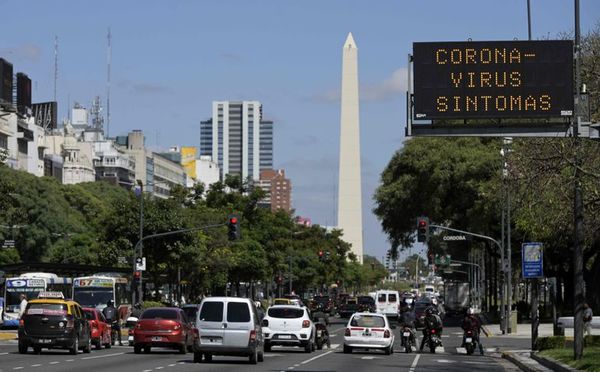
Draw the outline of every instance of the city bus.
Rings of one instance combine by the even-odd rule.
[[[55,274],[51,273],[35,272],[22,274],[19,277],[7,278],[5,282],[5,289],[4,294],[5,302],[4,311],[2,317],[4,327],[14,327],[18,326],[18,318],[21,300],[20,297],[23,293],[28,300],[36,299],[41,291],[57,291],[62,292],[66,299],[71,293],[71,286],[72,282],[70,278],[59,277]]]
[[[116,308],[120,310],[124,307],[129,309],[131,300],[131,288],[128,279],[118,274],[104,273],[100,273],[96,275],[74,278],[73,281],[73,300],[77,302],[83,307],[95,308],[101,311],[106,306],[108,301],[112,300]]]

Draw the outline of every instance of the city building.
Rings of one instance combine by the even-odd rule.
[[[343,232],[342,239],[351,244],[351,252],[356,255],[358,262],[363,263],[363,238],[362,209],[361,176],[360,129],[359,118],[358,54],[356,44],[351,33],[349,33],[343,47],[341,98],[340,141],[338,196],[338,214],[337,225]]]
[[[68,121],[62,130],[56,130],[46,135],[45,140],[47,150],[47,154],[45,158],[45,175],[56,177],[64,184],[76,184],[86,182],[94,182],[96,179],[96,172],[94,166],[94,148],[92,143],[79,141],[71,130]],[[60,173],[57,172],[60,168]]]
[[[273,122],[262,118],[262,105],[257,101],[214,101],[212,111],[212,118],[201,122],[200,156],[209,156],[218,164],[222,181],[227,174],[240,175],[244,180],[249,179],[257,182],[260,177],[260,171],[273,168]]]
[[[264,206],[268,206],[274,212],[281,209],[287,212],[291,212],[291,181],[285,177],[285,171],[282,169],[277,170],[269,169],[265,169],[260,171],[260,178],[256,185],[264,190],[267,195],[260,204]]]

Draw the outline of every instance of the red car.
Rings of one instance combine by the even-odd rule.
[[[152,347],[164,347],[175,348],[181,355],[192,350],[194,339],[194,332],[193,327],[189,322],[183,310],[179,308],[168,307],[162,308],[150,308],[145,310],[141,316],[135,327],[133,344],[135,353],[140,354],[143,348],[145,353],[149,353]]]
[[[83,308],[84,314],[90,325],[92,342],[97,349],[101,349],[103,344],[106,348],[110,348],[112,343],[111,336],[111,326],[106,321],[102,313],[98,310],[94,308]]]

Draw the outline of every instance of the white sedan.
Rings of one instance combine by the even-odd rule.
[[[387,356],[393,352],[393,347],[395,338],[391,327],[386,316],[382,314],[372,313],[354,313],[350,319],[345,330],[343,352],[350,353],[355,349],[374,349],[383,350]]]
[[[296,346],[303,347],[305,351],[309,353],[315,350],[316,346],[316,328],[306,307],[301,307],[293,305],[275,305],[268,308],[267,313],[262,322],[262,330],[264,338],[264,351],[270,351],[271,347],[275,345],[282,346]]]

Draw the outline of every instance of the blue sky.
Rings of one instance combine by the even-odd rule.
[[[26,72],[33,81],[33,102],[52,100],[54,67],[53,36],[59,37],[58,97],[61,117],[66,117],[69,100],[88,106],[95,95],[106,98],[106,33],[109,26],[113,33],[111,115],[110,135],[124,134],[133,129],[143,129],[148,146],[164,148],[174,145],[199,146],[199,122],[210,117],[212,100],[257,100],[262,101],[264,116],[275,121],[275,166],[285,169],[293,184],[293,205],[299,215],[311,217],[314,223],[334,225],[339,139],[339,95],[342,46],[348,32],[352,32],[359,49],[359,78],[361,89],[361,131],[365,252],[381,258],[389,246],[372,211],[372,197],[382,171],[391,157],[402,145],[405,121],[405,94],[407,57],[414,41],[500,40],[527,39],[526,0],[430,0],[412,1],[292,0],[136,1],[60,1],[0,0],[0,6],[5,16],[0,24],[0,56],[12,62],[16,71]],[[554,38],[558,33],[573,30],[573,0],[531,0],[533,39]],[[581,25],[583,34],[600,20],[600,0],[581,0]]]

